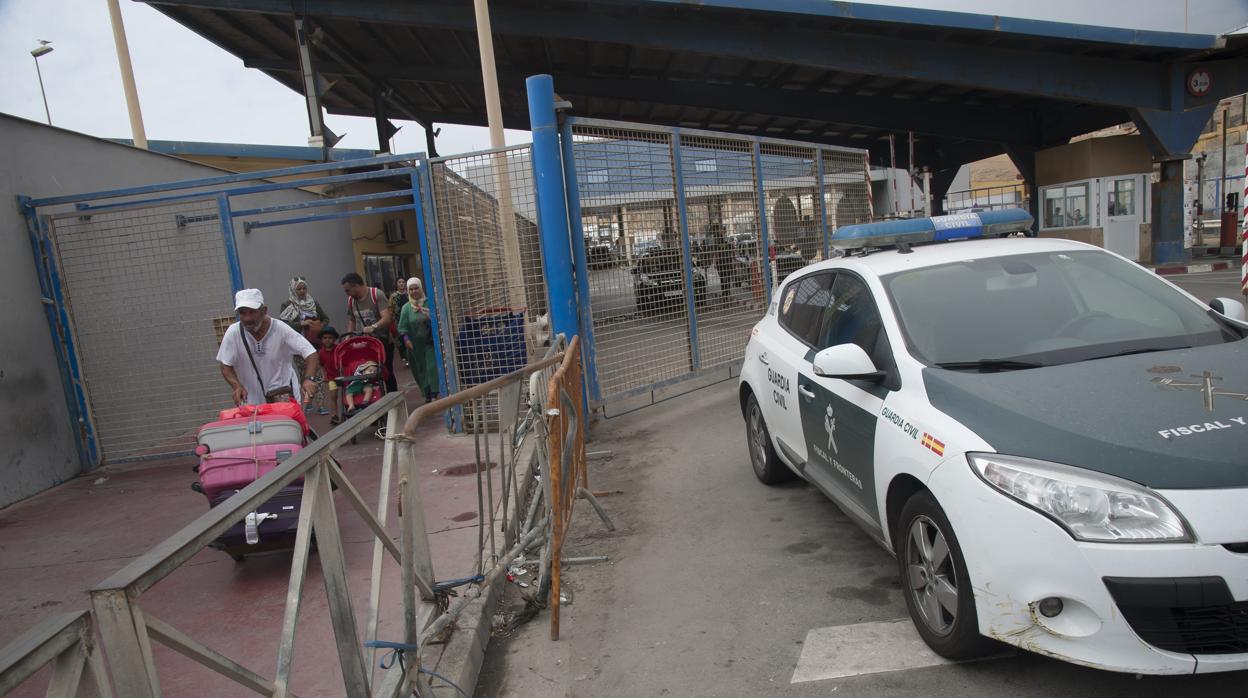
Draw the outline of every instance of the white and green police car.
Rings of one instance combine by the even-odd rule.
[[[1242,303],[1224,298],[1206,305],[1142,267],[1097,247],[1070,241],[1001,235],[1030,228],[1031,216],[1017,209],[841,228],[833,243],[848,254],[798,270],[785,280],[749,342],[740,379],[740,397],[755,475],[769,485],[798,475],[825,493],[896,556],[909,613],[926,644],[946,658],[967,658],[993,651],[993,639],[1071,662],[1128,673],[1171,674],[1248,669],[1248,330]]]

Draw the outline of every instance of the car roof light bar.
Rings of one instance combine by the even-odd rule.
[[[1028,212],[1017,208],[954,214],[941,216],[887,221],[847,226],[838,229],[832,236],[831,247],[843,250],[894,247],[894,246],[1000,236],[1030,231],[1034,220]]]

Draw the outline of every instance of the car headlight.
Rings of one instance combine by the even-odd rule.
[[[1181,516],[1160,496],[1138,485],[1122,479],[1073,467],[1024,458],[982,453],[971,453],[966,455],[972,468],[991,486],[1054,520],[1078,540],[1092,542],[1193,542],[1194,538]]]

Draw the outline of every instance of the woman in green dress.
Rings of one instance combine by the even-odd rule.
[[[415,276],[407,280],[407,295],[409,300],[402,308],[398,325],[398,331],[403,338],[410,369],[415,380],[422,390],[426,402],[432,401],[438,394],[438,382],[433,334],[430,313],[420,279]]]

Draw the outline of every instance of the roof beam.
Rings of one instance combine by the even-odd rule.
[[[882,97],[694,82],[557,75],[555,86],[564,97],[594,97],[732,111],[764,113],[771,116],[876,128],[987,142],[1044,145],[1081,133],[1128,120],[1127,114],[1114,109],[1086,107],[1067,113],[1038,114],[1035,110],[958,105]],[[437,83],[453,84],[475,78],[469,67],[448,65],[369,65],[357,67],[369,76],[396,82]],[[244,65],[269,72],[298,70],[298,66],[287,61],[251,60]],[[357,75],[356,67],[321,63],[320,71],[329,75]],[[523,85],[524,73],[513,68],[501,68],[499,74],[501,82]]]
[[[624,8],[614,13],[527,7],[501,4],[491,9],[497,34],[545,37],[549,39],[628,43],[654,49],[741,57],[749,60],[790,63],[843,72],[966,86],[981,89],[1125,108],[1172,109],[1171,76],[1165,66],[1147,62],[1074,55],[1068,52],[1044,52],[908,38],[881,40],[876,36],[792,26],[780,34],[760,30],[759,24],[768,24],[766,14],[757,14],[751,25],[729,22],[716,12],[699,13],[697,30],[692,32],[686,24]],[[303,0],[302,9],[309,16],[395,23],[471,31],[476,24],[469,4],[446,4],[432,0]],[[289,14],[289,0],[148,0],[154,4]]]

